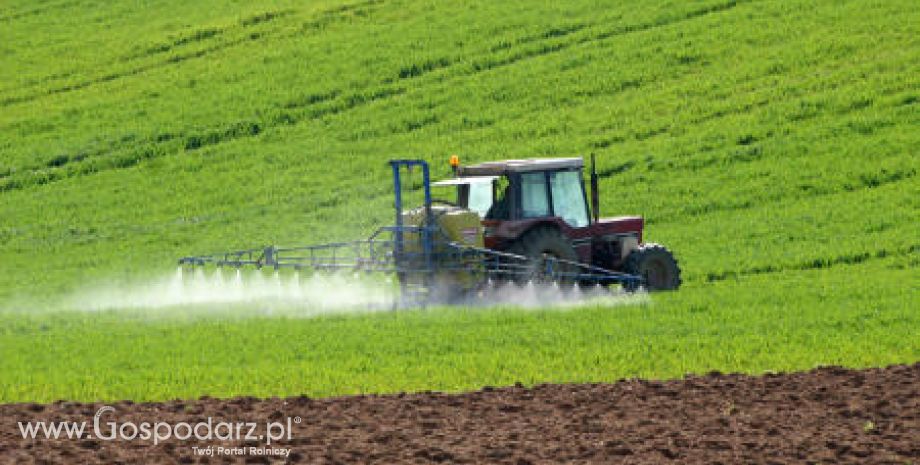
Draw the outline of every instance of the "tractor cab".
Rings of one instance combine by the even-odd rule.
[[[485,163],[464,167],[457,167],[458,177],[434,183],[433,186],[456,186],[456,205],[477,212],[483,220],[498,221],[511,221],[541,218],[559,217],[572,228],[586,227],[591,223],[582,174],[583,163],[580,158],[561,158],[560,159],[510,160]]]

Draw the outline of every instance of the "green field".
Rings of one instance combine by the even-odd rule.
[[[0,5],[0,401],[307,394],[316,395],[434,389],[459,390],[490,384],[615,380],[626,376],[673,377],[687,372],[793,370],[824,364],[863,366],[920,361],[920,11],[912,0],[797,1],[457,2],[403,1],[153,2],[101,4],[80,0],[12,1]],[[647,218],[646,238],[674,249],[684,270],[684,288],[632,305],[559,310],[447,309],[300,318],[290,314],[271,318],[251,308],[81,311],[66,304],[68,296],[93,283],[139,279],[172,273],[177,256],[268,244],[294,245],[364,237],[392,217],[388,158],[423,158],[433,163],[437,177],[448,177],[447,157],[454,152],[466,163],[493,159],[598,154],[604,214],[641,214]]]

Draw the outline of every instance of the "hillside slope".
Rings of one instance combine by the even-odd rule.
[[[601,163],[603,212],[642,214],[649,220],[648,238],[677,250],[690,287],[750,274],[776,273],[857,263],[878,263],[853,280],[871,287],[874,279],[917,281],[919,193],[917,179],[920,136],[920,11],[911,0],[615,2],[449,2],[389,0],[243,3],[154,1],[143,6],[52,0],[42,2],[10,1],[0,8],[0,297],[62,294],[88,280],[168,271],[178,255],[268,243],[297,244],[360,238],[390,218],[391,191],[385,160],[394,157],[426,157],[446,176],[446,156],[457,152],[465,162],[503,158],[598,154]],[[779,299],[782,288],[739,290]]]

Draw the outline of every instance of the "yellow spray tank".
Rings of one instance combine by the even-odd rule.
[[[440,235],[440,240],[435,240],[433,253],[437,271],[429,283],[433,291],[450,300],[465,295],[475,290],[482,281],[483,274],[474,272],[482,266],[478,261],[466,259],[471,263],[456,263],[460,258],[447,247],[447,243],[452,243],[479,248],[484,247],[482,227],[478,213],[456,206],[433,204],[431,208],[432,219],[437,228],[436,235]],[[419,233],[406,231],[403,235],[403,251],[422,260],[422,241]],[[425,219],[425,207],[411,209],[402,213],[403,224],[407,226],[423,226]],[[410,273],[402,277],[407,284],[422,285],[423,274]],[[420,268],[425,266],[419,263]]]

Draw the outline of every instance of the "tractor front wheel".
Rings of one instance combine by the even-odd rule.
[[[681,271],[676,260],[671,252],[662,245],[650,243],[641,245],[638,249],[629,254],[624,265],[624,272],[638,275],[644,278],[646,287],[649,291],[668,290],[677,290],[681,283]]]

